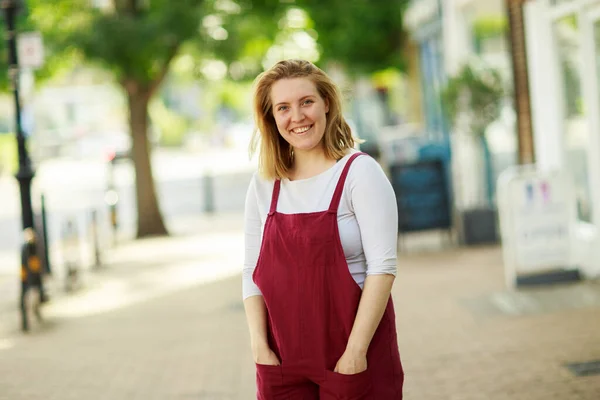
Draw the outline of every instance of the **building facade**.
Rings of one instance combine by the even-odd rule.
[[[446,139],[448,131],[440,95],[445,79],[445,64],[442,4],[441,0],[413,0],[404,18],[406,28],[410,31],[412,40],[417,46],[417,54],[420,73],[420,86],[424,126],[427,135],[434,140]]]
[[[466,64],[483,64],[510,74],[508,46],[506,46],[504,0],[419,0],[411,2],[404,19],[405,25],[413,41],[418,43],[422,98],[423,102],[425,129],[430,138],[447,142],[451,148],[452,158],[453,205],[459,213],[463,210],[479,207],[487,203],[489,196],[486,183],[499,173],[500,168],[490,177],[486,175],[480,140],[470,132],[453,127],[445,117],[441,94],[448,78],[457,75]],[[513,155],[514,138],[505,134],[506,129],[501,120],[496,126],[495,132],[486,135],[492,152],[492,163],[502,167],[514,157],[505,157],[504,153]],[[490,36],[490,24],[492,29],[497,27],[494,34]],[[482,26],[486,29],[486,35],[481,34]]]
[[[576,234],[573,261],[586,276],[595,277],[600,275],[600,171],[600,0],[525,0],[524,5],[525,30],[532,122],[534,136],[536,163],[542,170],[563,170],[569,174],[577,204]],[[473,58],[483,59],[488,65],[511,73],[509,50],[501,46],[490,54],[477,48],[474,27],[478,18],[505,15],[505,0],[413,0],[405,19],[406,26],[419,47],[421,81],[426,128],[434,136],[447,134],[449,127],[445,126],[439,92],[445,81]],[[468,207],[477,199],[478,184],[465,187],[455,187],[457,208]],[[453,145],[453,160],[471,158],[468,141],[460,132],[454,132],[452,142],[464,141],[458,145]],[[471,162],[466,162],[470,166],[459,173],[456,181],[472,182],[479,178],[469,175],[474,169]],[[509,144],[507,152],[515,152],[517,148]],[[496,136],[508,138],[506,131]]]
[[[571,179],[576,200],[578,218],[575,231],[574,263],[588,276],[600,276],[600,237],[598,230],[600,226],[600,139],[600,86],[598,80],[600,76],[600,0],[528,0],[524,6],[531,103],[536,159],[536,165],[545,170],[559,169],[567,172]]]

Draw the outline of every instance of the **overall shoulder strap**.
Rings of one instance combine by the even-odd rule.
[[[360,152],[352,155],[347,161],[345,166],[339,179],[328,211],[332,213],[337,213],[342,194],[347,176],[349,171],[350,166],[357,157],[363,155],[367,154]]]
[[[279,195],[280,191],[280,187],[281,183],[280,179],[276,179],[274,183],[274,187],[273,190],[271,203],[270,208],[269,215],[273,215],[276,212]]]

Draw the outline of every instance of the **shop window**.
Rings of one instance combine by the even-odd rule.
[[[428,132],[432,137],[441,138],[445,133],[445,124],[440,95],[442,85],[443,67],[443,56],[442,51],[441,38],[436,37],[422,42],[421,53],[422,79],[422,85],[425,114]]]
[[[590,222],[591,216],[591,203],[588,176],[588,150],[590,145],[588,127],[582,89],[582,79],[581,74],[582,66],[581,43],[579,31],[580,27],[576,15],[569,15],[554,22],[553,29],[557,51],[562,88],[563,112],[564,120],[563,127],[565,151],[565,168],[570,174],[573,180],[578,210],[578,216],[580,220]]]

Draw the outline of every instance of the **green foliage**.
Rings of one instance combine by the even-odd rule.
[[[442,92],[442,99],[446,113],[452,124],[456,126],[459,115],[465,112],[469,113],[469,121],[470,129],[474,134],[483,135],[487,126],[499,117],[505,92],[501,76],[497,70],[486,68],[476,68],[466,65],[457,75],[449,79]]]
[[[244,57],[266,54],[270,41],[272,44],[277,34],[282,28],[282,19],[290,8],[299,8],[306,11],[310,19],[308,26],[298,28],[303,29],[316,38],[320,53],[319,65],[323,65],[332,62],[342,65],[347,72],[359,74],[370,73],[389,68],[405,69],[405,62],[402,50],[406,36],[403,26],[403,16],[410,0],[355,0],[351,1],[341,0],[329,0],[325,2],[318,0],[297,0],[293,1],[271,0],[246,0],[241,2],[244,11],[230,21],[227,27],[231,40],[224,41],[221,45],[230,46],[230,53],[220,50],[218,54],[226,54]]]
[[[115,10],[101,10],[90,7],[90,0],[31,0],[31,20],[43,33],[47,41],[48,50],[52,54],[61,54],[65,51],[74,52],[86,60],[99,64],[111,70],[119,81],[132,80],[146,87],[163,78],[170,62],[183,42],[198,34],[198,26],[205,9],[205,2],[201,0],[180,0],[173,2],[166,0],[116,2],[117,6]],[[128,8],[128,4],[146,4],[132,8]]]
[[[227,81],[223,81],[214,91],[218,97],[218,100],[220,104],[228,107],[240,114],[250,114],[252,110],[251,108],[252,102],[249,94],[251,91],[251,86],[247,84]]]
[[[150,118],[153,124],[160,132],[160,144],[164,146],[178,146],[182,145],[184,136],[188,129],[189,123],[186,118],[180,115],[166,107],[162,99],[156,98],[149,104],[149,112]]]
[[[557,48],[557,54],[560,64],[560,72],[562,77],[563,91],[563,100],[567,119],[584,114],[582,97],[583,98],[579,60],[576,55],[581,51],[581,43],[574,43],[572,38],[580,34],[576,15],[569,15],[556,21],[554,27],[554,32],[556,36]],[[597,32],[594,39],[598,40]]]
[[[485,44],[489,40],[496,40],[501,39],[506,36],[509,28],[508,23],[508,18],[504,15],[491,15],[480,17],[473,22],[473,36],[475,51],[480,54]]]
[[[203,20],[203,35],[198,45],[202,52],[220,60],[233,67],[230,71],[230,78],[237,80],[251,80],[262,71],[262,61],[273,43],[280,28],[279,23],[287,8],[280,5],[279,1],[265,0],[247,0],[238,2],[239,7],[235,12],[231,10],[216,9],[209,17]],[[226,39],[218,38],[218,28],[226,32]]]
[[[277,12],[284,13],[278,1],[252,0],[187,0],[117,1],[122,5],[113,10],[100,10],[89,7],[89,0],[30,0],[36,5],[32,7],[31,19],[43,31],[51,53],[62,54],[66,51],[79,55],[81,59],[99,64],[113,72],[118,81],[132,80],[144,87],[155,85],[161,81],[175,56],[189,55],[193,61],[192,71],[194,78],[201,78],[200,67],[203,61],[209,59],[220,59],[228,65],[237,62],[236,79],[252,78],[262,69],[261,61],[271,45],[278,29]],[[139,3],[136,12],[128,9],[125,4]]]
[[[348,72],[367,73],[391,67],[404,69],[402,46],[405,35],[402,26],[402,19],[408,0],[386,1],[355,0],[351,2],[332,0],[325,3],[315,0],[282,1],[278,0],[115,0],[113,9],[100,10],[92,7],[90,0],[27,0],[28,13],[20,16],[19,31],[38,30],[42,32],[47,56],[45,67],[36,73],[37,80],[51,77],[59,71],[84,62],[93,62],[113,72],[119,82],[134,81],[143,87],[152,87],[161,81],[177,53],[190,55],[194,61],[194,76],[198,79],[201,62],[206,59],[218,59],[230,66],[230,78],[237,80],[251,79],[262,70],[262,61],[280,31],[282,18],[291,7],[302,8],[310,14],[312,34],[316,37],[321,53],[320,65],[332,61],[344,65]],[[6,66],[0,65],[0,87],[6,87]],[[0,51],[5,51],[5,43],[0,41]]]
[[[504,15],[491,15],[489,16],[483,16],[476,19],[473,24],[473,34],[477,40],[483,40],[487,38],[491,38],[505,35],[508,29],[508,18]]]
[[[351,1],[341,0],[331,0],[324,2],[317,0],[297,0],[296,5],[303,8],[307,11],[314,22],[314,27],[318,34],[318,43],[321,48],[321,62],[333,61],[343,64],[350,73],[369,73],[391,67],[404,70],[406,66],[402,51],[404,40],[406,35],[403,29],[403,16],[409,2],[408,0],[355,0]]]
[[[564,98],[563,98],[566,115],[565,115],[568,119],[576,116],[583,115],[584,111],[583,106],[583,97],[581,83],[580,73],[577,68],[577,65],[573,61],[563,57],[560,59],[561,67]]]

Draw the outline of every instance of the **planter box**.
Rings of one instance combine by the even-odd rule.
[[[462,233],[461,237],[464,245],[491,244],[498,243],[499,239],[497,225],[497,213],[496,209],[484,207],[485,208],[479,208],[461,211],[460,214],[460,220]]]

